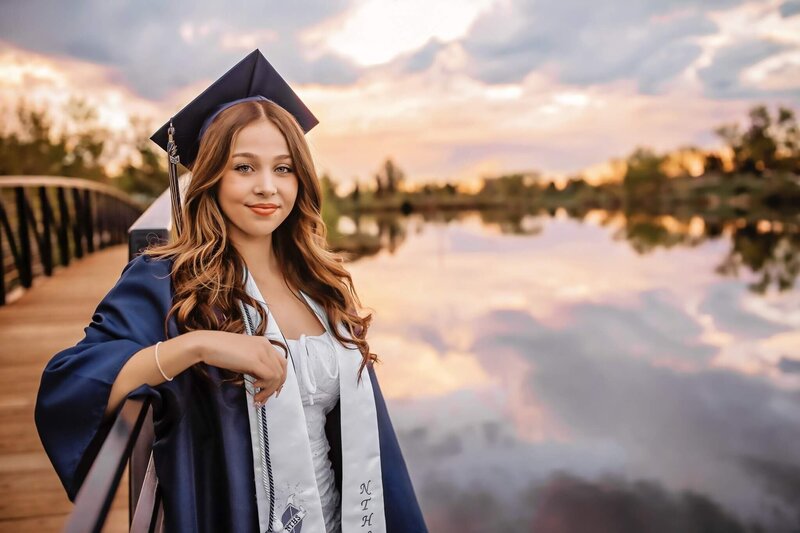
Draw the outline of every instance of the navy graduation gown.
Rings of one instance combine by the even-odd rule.
[[[153,445],[155,466],[163,493],[165,528],[167,532],[258,532],[258,525],[253,462],[245,391],[243,387],[221,382],[220,368],[206,366],[218,385],[210,384],[187,369],[172,380],[153,387],[145,384],[130,393],[127,398],[152,397],[155,439]],[[54,355],[44,369],[35,407],[35,421],[43,446],[72,502],[75,498],[89,468],[115,417],[102,421],[114,380],[128,359],[141,349],[166,339],[163,325],[174,295],[170,278],[171,262],[141,255],[126,264],[119,280],[99,304],[81,342]],[[367,368],[372,380],[377,413],[387,533],[419,533],[427,530],[373,367],[370,363]],[[340,407],[338,403],[328,416],[325,429],[331,445],[330,455],[338,486],[341,491]],[[171,337],[177,335],[176,321],[172,317],[168,325]]]

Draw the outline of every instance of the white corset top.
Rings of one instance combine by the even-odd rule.
[[[304,406],[315,405],[318,401],[323,403],[326,413],[335,406],[339,396],[339,370],[335,347],[330,343],[334,341],[327,331],[319,335],[309,336],[302,334],[299,339],[287,339],[293,360],[295,362],[302,402]]]
[[[286,339],[294,363],[305,416],[316,477],[327,533],[337,533],[341,531],[341,496],[335,485],[335,474],[328,456],[330,444],[325,433],[326,416],[335,406],[340,395],[339,384],[339,366],[335,348],[331,343],[336,341],[327,331],[319,335],[309,336],[302,334],[299,339]]]

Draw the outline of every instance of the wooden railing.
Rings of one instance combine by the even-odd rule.
[[[108,246],[125,242],[127,228],[141,213],[141,209],[122,192],[110,186],[84,179],[42,176],[0,176],[0,269],[0,305],[4,305],[12,295],[32,286],[34,278],[41,275],[51,276],[56,265],[67,266],[70,261]]]
[[[129,469],[129,531],[137,533],[158,533],[163,531],[163,507],[152,455],[154,433],[150,398],[143,400],[125,399],[76,496],[75,505],[64,530],[71,533],[100,532],[106,522],[110,506],[117,491],[127,462]],[[129,228],[129,259],[133,259],[144,247],[155,242],[168,239],[171,226],[171,208],[170,193],[167,189]]]

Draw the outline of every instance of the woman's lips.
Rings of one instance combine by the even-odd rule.
[[[278,207],[268,207],[270,208],[262,207],[248,206],[253,212],[261,216],[268,216],[272,214],[277,211]]]

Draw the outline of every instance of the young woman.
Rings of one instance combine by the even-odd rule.
[[[377,360],[365,338],[372,317],[361,318],[355,311],[361,304],[341,258],[327,249],[320,188],[304,132],[317,122],[257,49],[174,117],[183,162],[192,172],[172,242],[147,249],[124,268],[120,279],[99,304],[81,342],[54,355],[44,371],[34,414],[41,439],[69,497],[73,501],[100,444],[125,398],[152,397],[154,409],[154,460],[163,496],[166,531],[251,532],[269,531],[407,533],[427,531],[372,365]]]

